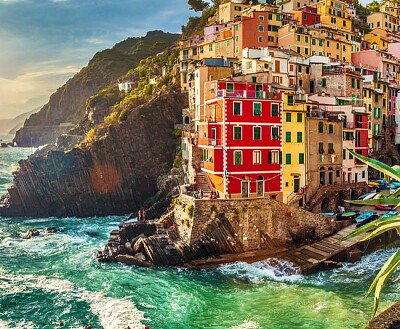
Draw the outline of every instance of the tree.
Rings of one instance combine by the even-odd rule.
[[[208,3],[202,0],[188,0],[188,3],[192,10],[196,11],[203,11],[206,7],[207,9]]]
[[[367,9],[372,12],[380,12],[380,3],[377,1],[375,0],[373,1],[366,6]]]

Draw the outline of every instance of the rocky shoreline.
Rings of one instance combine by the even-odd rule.
[[[181,195],[167,213],[157,220],[141,223],[137,222],[121,223],[119,229],[112,231],[104,250],[98,252],[97,257],[100,262],[121,262],[132,265],[143,266],[164,266],[194,268],[212,268],[224,263],[239,261],[253,262],[271,257],[302,244],[317,241],[338,231],[349,224],[347,221],[332,221],[329,217],[317,214],[310,213],[301,209],[291,209],[286,205],[273,199],[267,198],[252,200],[196,200],[185,195]]]

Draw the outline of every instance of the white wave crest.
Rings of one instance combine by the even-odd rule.
[[[133,329],[142,329],[143,327],[141,322],[144,318],[144,313],[136,309],[135,305],[132,301],[125,299],[116,299],[104,296],[102,292],[92,293],[87,292],[82,294],[82,298],[85,300],[89,300],[91,304],[91,311],[99,316],[100,324],[106,329],[114,329],[125,328],[129,326]]]
[[[268,259],[250,264],[242,262],[221,266],[219,269],[223,274],[236,277],[243,280],[247,280],[254,283],[268,279],[281,282],[295,282],[302,281],[304,277],[300,274],[299,270],[290,263],[286,261],[273,258]]]
[[[39,289],[50,292],[58,292],[63,298],[67,298],[72,295],[77,298],[90,304],[91,310],[94,314],[98,315],[100,323],[104,329],[111,329],[124,328],[129,326],[133,329],[143,329],[141,322],[144,318],[144,313],[138,310],[133,302],[127,299],[119,299],[107,297],[101,292],[90,292],[84,289],[76,290],[73,283],[68,280],[61,279],[54,277],[49,277],[33,275],[15,275],[7,274],[4,269],[0,268],[0,294],[5,294],[26,293],[35,289]],[[2,324],[0,319],[0,329],[7,329],[6,324]],[[25,323],[20,327],[16,327],[26,329],[31,327]]]
[[[231,327],[231,329],[257,329],[261,327],[255,322],[246,320],[246,321],[243,322],[243,324],[236,326]]]

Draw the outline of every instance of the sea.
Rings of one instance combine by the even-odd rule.
[[[17,328],[89,328],[121,329],[125,328],[176,329],[184,328],[247,329],[266,328],[277,329],[290,328],[325,329],[364,328],[371,317],[373,298],[360,301],[380,267],[394,250],[382,250],[366,256],[359,262],[308,276],[298,275],[288,263],[277,269],[269,259],[251,264],[240,262],[222,266],[212,270],[192,270],[164,268],[143,268],[116,263],[99,264],[95,257],[97,251],[104,246],[111,230],[115,229],[127,216],[109,216],[86,218],[0,218],[0,329]],[[12,174],[18,167],[18,161],[29,156],[36,149],[30,148],[0,148],[0,191],[2,195],[12,183]],[[389,283],[383,292],[379,310],[385,309],[400,298],[400,294],[395,283]],[[42,232],[46,227],[54,227],[59,231],[54,234],[42,234],[27,241],[20,236],[29,229],[37,229]],[[11,140],[13,136],[5,135],[0,137],[4,141]]]

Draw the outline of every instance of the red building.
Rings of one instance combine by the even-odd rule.
[[[276,195],[282,191],[281,179],[282,173],[281,159],[282,155],[282,94],[271,92],[269,85],[264,84],[216,80],[205,82],[205,115],[198,121],[198,145],[203,153],[203,170],[208,176],[214,188],[219,191],[220,196],[226,198],[261,197],[267,194]]]
[[[355,152],[359,154],[367,157],[369,156],[368,135],[368,126],[369,116],[370,114],[366,112],[354,112],[355,132],[356,136],[355,137],[355,149],[354,147]],[[355,163],[360,163],[357,159]]]
[[[400,90],[400,86],[394,81],[391,81],[390,86],[389,84],[388,99],[388,115],[387,122],[386,124],[389,129],[390,143],[395,144],[396,127],[397,125],[395,120],[396,110],[397,112],[396,105],[396,99],[398,94]]]
[[[305,6],[297,11],[293,11],[292,13],[295,18],[299,21],[300,25],[305,26],[312,26],[318,24],[320,24],[320,16],[317,12],[317,8],[313,7]]]

